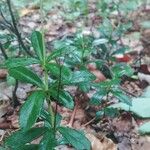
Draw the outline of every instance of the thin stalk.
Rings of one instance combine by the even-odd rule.
[[[59,100],[60,91],[61,87],[61,83],[62,71],[62,67],[64,66],[60,66],[59,75],[58,85],[57,92],[57,100]],[[55,117],[54,124],[54,128],[56,131],[56,119],[58,106],[56,102],[55,113]],[[59,64],[60,64],[60,63],[59,62]]]
[[[29,51],[28,50],[26,46],[25,46],[20,33],[19,32],[18,27],[17,29],[17,24],[13,13],[10,0],[6,0],[7,2],[8,7],[12,21],[13,27],[14,27],[15,33],[17,37],[18,41],[21,45],[25,52],[30,56],[32,56],[31,52]]]
[[[51,125],[54,130],[55,126],[55,114],[52,107],[51,102],[51,100],[49,99],[47,100],[48,108],[48,112],[49,112],[51,116],[50,120],[51,118]]]
[[[5,61],[6,59],[7,61],[8,57],[5,51],[1,42],[0,43],[0,47],[3,57],[4,55]]]
[[[41,21],[41,30],[42,36],[43,50],[43,62],[42,67],[44,71],[44,77],[45,87],[45,91],[48,91],[48,74],[47,70],[45,66],[46,66],[46,50],[44,36],[44,19],[43,4],[43,0],[40,0],[40,7]],[[46,101],[47,99],[48,109],[49,114],[50,112],[51,117],[50,120],[51,118],[51,123],[53,130],[54,128],[55,120],[55,116],[51,103],[50,96],[49,94],[47,98]]]
[[[15,87],[13,91],[12,92],[12,103],[13,107],[15,107],[19,105],[20,104],[17,98],[16,91],[17,93],[18,85],[18,80],[16,80]],[[5,60],[9,59],[8,58],[7,54],[6,53],[4,48],[3,47],[2,43],[0,43],[0,47],[3,57],[4,55]]]

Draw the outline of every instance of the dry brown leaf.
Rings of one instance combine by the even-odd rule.
[[[20,13],[20,17],[22,17],[29,14],[30,13],[34,12],[34,9],[24,8],[25,9],[21,9],[19,15]]]
[[[145,74],[141,73],[138,73],[138,77],[140,80],[141,81],[145,81],[150,84],[150,75]]]
[[[89,140],[91,142],[92,150],[117,150],[117,146],[110,140],[112,139],[109,139],[106,137],[104,135],[102,139],[97,138],[94,134],[88,133],[87,132],[86,136]]]
[[[5,69],[0,69],[0,79],[2,79],[6,78],[7,74],[7,70]]]
[[[96,64],[92,63],[91,63],[87,65],[87,67],[90,71],[92,73],[96,76],[96,78],[95,82],[100,82],[106,80],[106,78],[102,72],[96,68]]]

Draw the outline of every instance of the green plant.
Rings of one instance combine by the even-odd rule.
[[[95,92],[90,101],[90,105],[102,105],[110,101],[114,96],[120,101],[127,104],[127,107],[131,107],[132,103],[130,98],[120,86],[122,76],[130,76],[134,73],[129,65],[125,63],[116,63],[115,54],[124,54],[129,47],[120,43],[122,37],[131,26],[131,22],[121,23],[115,25],[108,18],[108,13],[104,17],[101,27],[98,29],[101,35],[97,40],[92,36],[86,36],[80,33],[73,35],[73,37],[68,37],[64,40],[54,41],[54,49],[49,55],[46,51],[43,32],[34,31],[31,36],[31,45],[33,48],[36,56],[29,55],[16,58],[7,58],[1,66],[8,69],[9,75],[19,81],[32,84],[36,87],[35,91],[31,92],[26,101],[21,108],[19,120],[20,130],[15,132],[5,140],[5,147],[16,150],[31,149],[50,150],[61,144],[68,144],[77,149],[90,149],[90,143],[82,131],[78,131],[70,128],[61,126],[61,115],[57,113],[57,109],[58,105],[72,109],[73,109],[75,104],[74,99],[66,88],[69,86],[76,86],[78,91],[87,93],[94,88]],[[94,82],[96,78],[87,68],[88,63],[94,63],[97,69],[101,71],[106,76],[107,80],[97,83]],[[109,115],[113,116],[115,112],[115,108],[109,108],[104,105],[102,109],[98,111],[96,115],[99,118],[104,115]],[[32,64],[38,64],[43,71],[42,75],[38,75],[33,71]],[[74,11],[79,11],[84,3],[77,0],[73,6]],[[39,119],[45,123],[40,127],[36,127],[36,121]],[[33,144],[31,142],[38,138],[40,139],[40,143]],[[43,103],[47,103],[48,109],[44,108]],[[56,103],[56,107],[51,106],[54,101]],[[5,43],[1,49],[5,51]],[[105,6],[101,11],[105,12]],[[116,10],[116,5],[114,5],[114,6]]]
[[[19,121],[21,129],[10,136],[5,142],[5,146],[13,149],[17,149],[29,147],[40,147],[46,149],[53,149],[58,145],[64,142],[72,145],[77,149],[90,149],[90,144],[81,131],[77,131],[73,129],[65,127],[60,126],[61,117],[60,114],[57,114],[57,106],[55,110],[52,107],[52,101],[56,102],[56,105],[60,104],[68,108],[73,109],[74,103],[72,96],[68,92],[64,90],[64,86],[74,85],[86,82],[88,78],[88,80],[93,80],[93,75],[87,71],[77,71],[73,72],[68,68],[60,62],[59,57],[66,54],[60,49],[56,50],[48,56],[46,56],[46,52],[44,43],[43,34],[37,31],[32,33],[31,39],[32,45],[35,51],[37,57],[35,58],[27,57],[29,58],[14,58],[13,61],[10,59],[6,60],[5,65],[8,69],[11,76],[20,81],[33,84],[33,85],[37,86],[37,90],[31,93],[27,100],[22,107],[20,113],[20,117]],[[34,64],[32,63],[40,64],[43,70],[43,78],[41,78],[29,69],[29,65]],[[34,125],[39,117],[45,122],[42,128],[35,128]],[[37,145],[28,144],[34,139],[39,137],[43,136],[41,142]],[[43,105],[44,101],[46,101],[48,106],[48,110],[43,109]],[[81,80],[77,80],[81,77]],[[59,135],[59,140],[57,138]]]

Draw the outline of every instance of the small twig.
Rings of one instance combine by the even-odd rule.
[[[135,95],[135,94],[128,91],[122,87],[120,87],[124,92],[134,97],[137,97],[137,95]]]
[[[93,122],[96,118],[95,116],[93,119],[92,119],[86,123],[81,126],[84,127],[85,127]]]
[[[20,101],[19,103],[16,93],[18,88],[18,80],[16,80],[15,88],[14,89],[12,95],[13,107],[18,107],[16,106],[20,105]]]
[[[73,125],[74,120],[78,106],[78,101],[75,105],[74,109],[69,122],[68,125],[68,127],[72,127]],[[74,100],[77,101],[77,99]]]

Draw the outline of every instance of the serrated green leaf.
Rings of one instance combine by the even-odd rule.
[[[38,31],[34,31],[31,36],[31,42],[35,52],[40,60],[42,61],[44,56],[44,46],[42,34]]]
[[[45,133],[41,141],[39,150],[55,150],[53,149],[57,146],[57,142],[55,138],[55,131],[51,129],[52,130],[48,130],[47,133]]]
[[[38,127],[40,128],[33,128],[27,131],[21,130],[20,130],[14,133],[6,139],[5,144],[7,146],[15,150],[16,147],[21,147],[23,146],[27,143],[29,143],[35,139],[39,137],[47,131],[47,128],[42,128]]]
[[[101,44],[104,44],[108,42],[108,39],[97,39],[93,41],[93,46],[97,46]]]
[[[46,66],[47,70],[51,73],[50,74],[58,79],[60,78],[60,76],[61,74],[61,78],[62,82],[66,83],[65,82],[67,83],[69,79],[70,81],[72,74],[71,70],[67,67],[58,65],[59,64],[51,63],[47,65]]]
[[[93,95],[90,100],[90,104],[93,105],[100,105],[103,97],[106,96],[107,92],[106,90],[104,91],[99,91],[93,94]]]
[[[138,130],[141,135],[145,135],[146,134],[150,135],[150,122],[148,122],[143,124],[139,127],[139,129]]]
[[[53,90],[51,92],[51,96],[55,99],[61,104],[65,107],[70,108],[68,109],[73,109],[74,107],[74,102],[72,96],[66,91],[60,90],[59,93],[59,100],[58,97],[58,92]]]
[[[27,100],[23,105],[20,112],[20,116],[19,120],[21,128],[25,128],[23,129],[27,130],[33,126],[40,114],[43,104],[45,97],[45,95],[43,91],[36,91],[30,95]]]
[[[51,61],[52,60],[61,56],[67,52],[64,51],[67,51],[63,48],[59,49],[58,49],[52,52],[47,58],[47,62]]]
[[[52,123],[51,120],[52,122],[51,118],[51,114],[47,111],[43,109],[42,110],[40,115],[42,119],[43,117],[43,121],[44,119],[46,124],[44,125],[47,127],[52,127]],[[56,127],[60,126],[61,120],[62,120],[62,116],[58,113],[57,112],[56,119]]]
[[[94,75],[88,71],[84,70],[82,71],[75,71],[72,75],[72,77],[69,82],[73,84],[78,84],[86,82],[85,83],[92,81],[94,81],[96,79],[95,75]]]
[[[37,144],[32,144],[28,145],[24,145],[20,147],[15,147],[15,149],[13,150],[35,150],[39,149],[39,145]]]
[[[125,93],[120,90],[116,90],[118,89],[112,91],[113,96],[114,96],[120,101],[129,105],[130,106],[132,106],[132,101],[130,97],[125,94]]]
[[[122,77],[124,75],[128,76],[132,76],[134,71],[133,70],[130,66],[124,63],[120,63],[116,64],[116,65],[112,67],[112,71],[116,77]]]
[[[8,68],[11,69],[9,68],[14,68],[20,66],[28,66],[32,64],[38,64],[39,62],[40,61],[34,58],[11,58],[7,60],[6,60],[4,65]]]
[[[33,72],[25,67],[21,66],[19,66],[15,68],[10,68],[9,70],[9,74],[16,79],[17,79],[23,82],[30,83],[34,85],[37,85],[39,87],[43,87],[43,83],[39,77]]]
[[[78,131],[77,130],[65,127],[59,127],[58,130],[60,132],[67,142],[71,144],[75,149],[86,150],[90,150],[91,148],[90,142],[89,141],[82,132]]]

